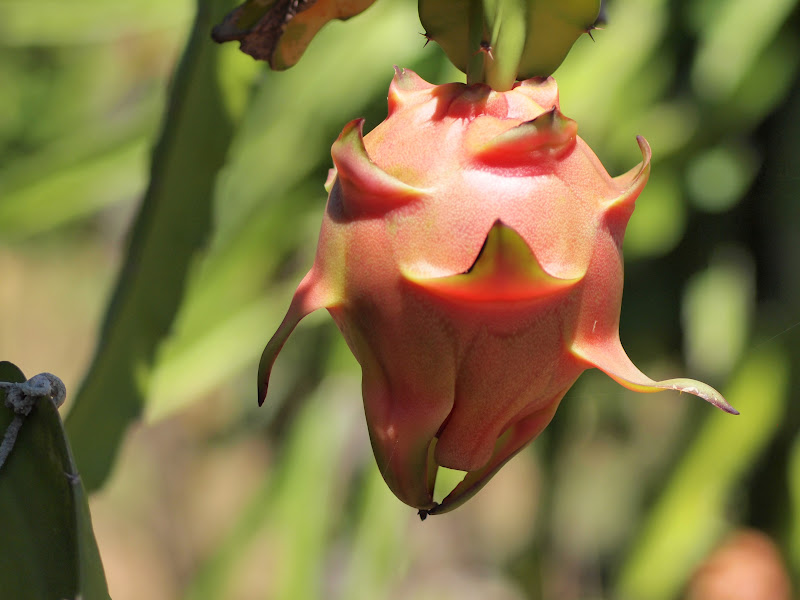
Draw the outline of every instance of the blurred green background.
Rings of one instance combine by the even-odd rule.
[[[569,392],[547,433],[507,465],[479,495],[454,513],[421,521],[384,486],[371,454],[361,407],[358,367],[326,314],[306,320],[278,360],[266,406],[255,407],[256,361],[313,257],[324,204],[330,145],[346,121],[365,115],[369,129],[384,119],[392,64],[407,66],[434,83],[461,79],[433,43],[424,48],[414,0],[380,0],[361,16],[326,27],[293,70],[273,74],[230,45],[214,46],[209,29],[233,5],[215,0],[0,0],[0,359],[12,360],[30,375],[47,370],[61,376],[69,390],[66,425],[85,484],[111,594],[116,599],[469,599],[648,600],[729,598],[783,600],[800,575],[800,108],[800,9],[792,0],[611,0],[606,29],[580,39],[558,72],[562,109],[613,175],[639,162],[636,134],[645,135],[654,150],[653,173],[628,227],[621,337],[630,357],[652,377],[690,376],[712,383],[743,415],[733,419],[694,398],[667,393],[643,396],[626,391],[598,372],[587,372]],[[749,582],[763,585],[763,595],[715,596],[727,584],[742,594]]]

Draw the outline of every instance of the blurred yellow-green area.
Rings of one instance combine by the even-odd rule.
[[[216,0],[0,0],[0,359],[11,360],[29,374],[56,372],[67,385],[66,425],[91,501],[93,523],[113,599],[199,599],[786,600],[800,593],[800,41],[800,8],[789,0],[609,0],[606,29],[580,39],[557,73],[563,110],[613,175],[639,161],[635,135],[645,135],[654,150],[652,177],[632,217],[625,243],[626,283],[620,335],[629,355],[652,377],[692,376],[718,387],[742,414],[731,418],[691,396],[629,393],[598,372],[587,372],[567,395],[549,429],[461,509],[422,521],[387,490],[373,461],[361,406],[358,366],[326,314],[305,321],[277,363],[267,405],[255,406],[256,360],[314,256],[332,142],[347,121],[365,115],[368,129],[383,120],[393,65],[407,66],[437,84],[461,78],[434,44],[424,46],[414,0],[380,0],[362,15],[326,26],[295,68],[271,73],[235,48],[211,43],[209,29],[232,5]]]

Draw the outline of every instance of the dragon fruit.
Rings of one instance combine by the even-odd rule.
[[[398,69],[389,90],[387,119],[364,137],[362,119],[349,122],[331,149],[334,166],[327,184],[329,195],[314,265],[298,287],[284,321],[265,348],[259,371],[259,403],[265,399],[270,370],[285,341],[302,318],[318,308],[327,308],[362,368],[364,405],[371,441],[380,471],[397,498],[426,515],[447,512],[470,498],[514,455],[546,428],[566,392],[586,368],[597,367],[627,388],[645,393],[672,389],[694,394],[735,415],[717,390],[688,378],[654,381],[637,369],[624,352],[618,332],[623,280],[622,239],[636,199],[647,181],[651,152],[646,140],[638,138],[644,161],[627,173],[612,179],[578,133],[576,122],[561,115],[554,78],[531,78],[502,93],[482,84],[431,85],[409,70]],[[434,501],[433,492],[438,466],[467,472],[464,478],[440,504]]]

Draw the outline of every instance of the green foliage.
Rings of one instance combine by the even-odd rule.
[[[0,578],[3,582],[3,594],[10,598],[30,599],[69,598],[109,599],[103,569],[92,528],[86,496],[66,438],[59,414],[53,402],[42,398],[24,420],[12,451],[0,472],[0,529],[3,533],[0,551]],[[0,364],[0,381],[20,383],[27,379],[15,365],[3,360]],[[5,432],[14,417],[14,413],[3,405],[0,409],[0,431]],[[5,401],[6,392],[0,389],[0,403]]]
[[[744,419],[726,419],[722,413],[709,414],[688,446],[637,536],[620,578],[618,598],[664,600],[675,597],[695,566],[712,550],[715,542],[729,526],[731,502],[737,484],[758,459],[784,415],[787,398],[789,365],[781,350],[757,350],[747,358],[725,391],[726,398],[740,409]]]
[[[108,474],[122,436],[130,422],[139,416],[148,389],[156,348],[170,327],[183,296],[186,274],[197,252],[206,242],[211,230],[213,189],[217,172],[223,165],[233,131],[233,123],[224,102],[216,70],[219,50],[207,43],[207,31],[214,18],[214,2],[201,0],[191,36],[172,88],[160,141],[153,154],[150,184],[131,235],[130,248],[105,321],[95,360],[78,394],[77,401],[67,420],[67,426],[74,443],[75,454],[87,487],[92,490],[100,486]],[[98,421],[104,423],[102,431],[95,428]]]

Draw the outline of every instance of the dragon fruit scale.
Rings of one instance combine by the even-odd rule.
[[[588,146],[576,134],[577,124],[560,113],[557,87],[554,78],[536,78],[518,83],[508,92],[497,92],[482,84],[431,85],[409,70],[397,69],[389,90],[387,119],[364,137],[361,119],[348,124],[332,147],[333,169],[326,185],[329,195],[314,266],[298,286],[285,319],[264,350],[259,371],[259,403],[265,399],[270,370],[285,341],[302,318],[318,308],[327,308],[361,366],[364,405],[371,441],[380,471],[397,498],[426,515],[448,512],[475,494],[502,465],[546,428],[566,392],[585,368],[599,368],[627,388],[647,393],[670,389],[692,393],[731,413],[737,413],[715,389],[687,378],[654,382],[637,369],[624,352],[618,334],[623,278],[621,246],[627,222],[649,174],[650,148],[642,137],[638,138],[644,161],[626,174],[612,179]],[[462,482],[438,505],[432,498],[438,465],[467,472]]]

